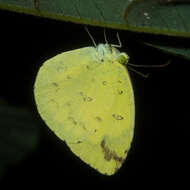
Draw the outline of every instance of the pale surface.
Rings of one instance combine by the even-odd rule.
[[[70,149],[85,162],[98,171],[103,174],[112,175],[120,168],[128,153],[133,136],[135,111],[133,91],[129,75],[125,67],[119,63],[121,57],[119,51],[114,48],[110,50],[105,48],[105,45],[99,45],[101,48],[88,47],[66,52],[58,55],[46,61],[40,69],[37,76],[34,89],[35,98],[38,111],[45,122],[54,132],[59,138],[66,142]]]

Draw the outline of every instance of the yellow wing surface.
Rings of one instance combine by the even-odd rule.
[[[117,49],[107,45],[100,44],[97,48],[89,47],[79,49],[62,53],[46,61],[40,69],[37,76],[34,88],[35,99],[38,111],[45,122],[55,134],[67,144],[73,152],[85,162],[98,171],[103,174],[112,175],[120,168],[126,157],[133,137],[135,110],[133,90],[128,72],[121,63],[128,61],[128,56],[124,53],[120,53]]]

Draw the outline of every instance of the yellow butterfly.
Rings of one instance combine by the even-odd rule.
[[[44,121],[54,133],[70,147],[71,151],[92,167],[102,174],[111,175],[115,173],[120,168],[126,157],[130,148],[133,136],[135,116],[135,111],[134,96],[131,82],[128,71],[123,65],[127,63],[130,57],[125,53],[120,53],[118,49],[113,45],[107,44],[100,44],[95,47],[86,47],[62,53],[46,61],[40,69],[37,75],[34,87],[34,91],[35,99],[38,111]]]

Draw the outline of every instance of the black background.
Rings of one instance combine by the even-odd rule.
[[[121,169],[113,176],[104,176],[98,173],[85,164],[71,152],[67,146],[52,133],[40,118],[36,109],[33,94],[33,86],[37,72],[43,62],[59,53],[70,50],[93,45],[82,24],[81,25],[35,17],[1,10],[0,15],[0,98],[15,108],[26,107],[38,121],[40,130],[40,142],[36,149],[19,162],[7,167],[1,180],[1,185],[7,188],[12,187],[45,187],[60,188],[64,189],[69,188],[88,188],[100,187],[108,189],[124,187],[129,188],[133,188],[140,185],[141,188],[169,187],[178,185],[182,186],[188,183],[189,161],[189,140],[190,136],[189,131],[190,126],[189,121],[190,114],[189,107],[189,87],[190,65],[189,61],[166,54],[157,50],[138,43],[135,39],[150,39],[155,37],[151,35],[139,34],[135,34],[125,31],[119,31],[120,36],[123,46],[121,50],[127,52],[130,57],[130,63],[135,64],[165,64],[170,58],[172,61],[168,67],[156,69],[136,69],[144,73],[150,73],[150,77],[146,79],[133,72],[130,71],[131,79],[133,84],[136,104],[136,121],[134,138],[131,149],[127,158]],[[97,43],[104,43],[103,32],[103,28],[93,27],[88,27],[92,35]],[[116,31],[112,30],[107,30],[107,37],[110,43],[117,43],[116,35]],[[177,39],[177,41],[188,45],[190,40],[182,39]],[[161,41],[167,39],[176,40],[176,38],[164,38],[160,36],[156,38]]]

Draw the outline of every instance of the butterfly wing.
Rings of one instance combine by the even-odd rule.
[[[132,87],[128,72],[124,67],[116,61],[103,60],[99,59],[96,49],[92,47],[88,47],[63,53],[47,61],[41,68],[38,74],[35,86],[35,98],[37,103],[38,111],[46,123],[55,133],[58,137],[65,141],[72,151],[84,161],[101,173],[111,175],[115,173],[121,166],[126,157],[128,151],[133,137],[135,109],[134,106],[134,99]]]

